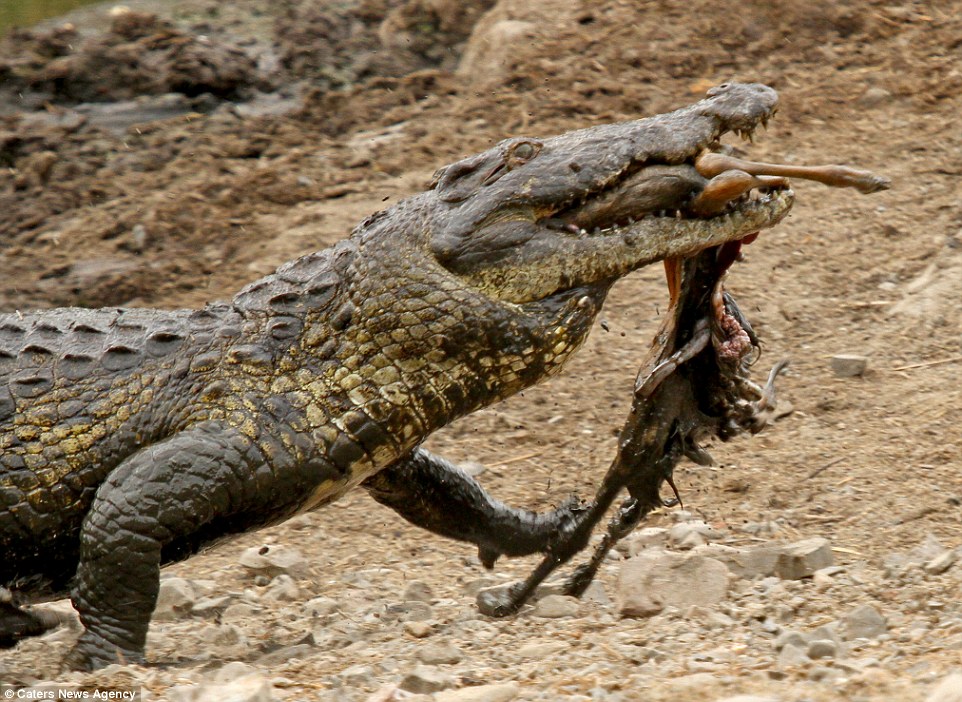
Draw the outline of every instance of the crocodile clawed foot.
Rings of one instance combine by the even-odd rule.
[[[144,660],[142,652],[131,650],[124,650],[88,629],[83,633],[74,646],[66,656],[63,663],[63,670],[92,671],[97,670],[112,664],[143,664]]]

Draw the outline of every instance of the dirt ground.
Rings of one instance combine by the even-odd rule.
[[[947,550],[962,545],[962,192],[962,2],[745,0],[737,12],[711,0],[571,2],[567,0],[359,0],[335,3],[177,2],[150,5],[165,19],[104,18],[104,7],[78,16],[71,28],[21,30],[0,42],[0,311],[59,306],[195,306],[226,296],[290,258],[332,244],[363,217],[425,187],[434,169],[511,135],[539,135],[662,112],[695,101],[708,87],[729,80],[767,82],[782,95],[778,117],[744,152],[756,160],[857,164],[892,178],[892,190],[870,197],[798,182],[791,218],[752,245],[728,283],[764,341],[766,362],[791,357],[780,391],[793,410],[760,436],[714,447],[715,468],[684,464],[675,475],[688,512],[743,542],[827,537],[842,569],[831,584],[791,583],[792,627],[811,628],[836,620],[857,604],[871,603],[889,618],[889,633],[852,657],[877,663],[846,668],[840,660],[786,665],[748,616],[753,590],[736,601],[733,627],[698,629],[684,615],[622,620],[610,607],[591,602],[574,618],[486,620],[474,613],[469,583],[487,576],[469,548],[416,531],[360,493],[290,524],[239,539],[169,570],[179,577],[206,582],[218,593],[258,591],[238,560],[243,549],[266,542],[299,549],[310,561],[310,575],[296,580],[301,596],[236,623],[239,638],[210,647],[188,622],[161,624],[150,640],[146,670],[123,666],[87,676],[55,677],[72,632],[0,655],[0,683],[66,679],[87,684],[139,684],[152,698],[192,699],[184,689],[233,659],[268,673],[275,699],[407,699],[399,685],[424,642],[449,643],[462,651],[450,688],[514,683],[516,699],[715,699],[744,692],[779,700],[924,700],[938,681],[962,664],[962,565],[935,576],[893,576],[891,558],[934,538]],[[651,268],[618,283],[606,307],[605,320],[563,376],[437,433],[428,446],[454,460],[483,463],[483,483],[504,500],[539,510],[593,492],[611,459],[635,375],[666,303],[661,271]],[[263,661],[272,651],[304,643],[300,603],[322,595],[340,602],[354,630],[286,659]],[[414,579],[433,590],[431,633],[423,639],[385,614]],[[868,371],[860,377],[837,377],[829,359],[845,352],[868,357]],[[499,563],[495,577],[520,578],[534,561]],[[666,649],[667,659],[633,659],[626,645]],[[599,580],[614,599],[618,562],[603,569]],[[735,659],[697,660],[692,651],[734,650]],[[533,644],[560,641],[566,646],[526,658]],[[775,534],[753,535],[745,524],[769,524]],[[666,509],[645,525],[672,525]]]

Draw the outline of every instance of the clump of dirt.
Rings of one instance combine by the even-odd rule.
[[[494,4],[494,0],[466,3],[455,0],[358,0],[334,6],[309,0],[289,0],[283,4],[276,22],[276,34],[282,63],[294,76],[308,79],[312,84],[325,88],[336,88],[349,86],[371,76],[396,77],[427,68],[453,69],[457,63],[461,48],[479,17]]]
[[[10,92],[27,90],[47,93],[53,102],[66,104],[127,100],[138,96],[174,93],[195,96],[207,93],[222,99],[238,99],[249,95],[252,89],[269,85],[267,78],[259,72],[255,61],[237,46],[183,30],[151,13],[122,10],[114,13],[107,32],[91,38],[83,38],[75,27],[67,25],[44,31],[19,30],[12,32],[0,47],[0,77],[0,90]]]

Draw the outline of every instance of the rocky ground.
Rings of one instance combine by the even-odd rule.
[[[582,602],[547,591],[539,602],[508,621],[484,618],[473,607],[477,589],[524,577],[534,561],[502,562],[489,574],[469,549],[414,530],[360,493],[271,530],[245,536],[168,569],[148,645],[148,667],[116,666],[91,674],[58,674],[58,662],[77,635],[69,626],[0,655],[0,684],[142,687],[144,699],[199,700],[773,700],[956,701],[962,699],[962,219],[959,175],[962,2],[744,2],[736,14],[713,2],[357,0],[338,3],[177,0],[109,18],[101,8],[62,24],[14,33],[0,46],[0,310],[69,305],[195,306],[225,296],[289,258],[337,241],[362,217],[424,187],[433,169],[512,134],[542,134],[669,110],[728,79],[766,81],[783,95],[778,119],[746,152],[751,158],[806,163],[849,162],[890,176],[893,190],[869,198],[799,182],[793,216],[750,248],[729,283],[765,343],[765,360],[793,359],[781,386],[786,413],[761,436],[711,448],[717,467],[682,466],[675,477],[686,506],[657,512],[609,560]],[[615,287],[600,327],[564,376],[450,427],[430,440],[430,447],[455,460],[480,463],[485,486],[510,502],[539,510],[593,492],[611,459],[636,372],[666,302],[660,270],[641,271]],[[833,356],[862,356],[865,371],[849,376]]]

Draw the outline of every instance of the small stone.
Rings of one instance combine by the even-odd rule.
[[[624,562],[620,572],[618,584],[620,605],[619,609],[621,616],[638,617],[653,616],[669,606],[684,610],[693,605],[708,606],[723,600],[727,594],[729,582],[728,568],[720,561],[702,556],[676,554],[657,549],[650,549]]]
[[[855,377],[863,375],[866,371],[868,366],[868,358],[857,354],[838,354],[831,357],[830,363],[832,369],[836,376],[841,377]]]
[[[758,522],[748,522],[738,527],[738,531],[760,537],[767,536],[772,536],[780,530],[779,524],[770,520]],[[781,399],[778,403],[781,404]]]
[[[566,644],[556,641],[550,642],[541,642],[525,644],[517,650],[517,655],[521,658],[534,660],[545,659],[568,648]]]
[[[156,606],[152,618],[157,621],[166,621],[173,620],[190,612],[196,600],[193,586],[187,579],[173,577],[161,580]]]
[[[673,547],[680,550],[689,550],[698,546],[705,545],[707,541],[698,530],[696,526],[697,522],[681,522],[672,526],[669,530],[669,544]]]
[[[313,617],[323,617],[329,615],[338,611],[339,605],[337,601],[331,598],[323,596],[319,596],[311,599],[304,603],[303,609],[308,616]]]
[[[694,605],[687,610],[684,615],[685,619],[699,623],[707,629],[728,628],[734,625],[734,620],[730,617],[722,613],[709,608]]]
[[[886,620],[873,605],[866,604],[859,607],[844,616],[840,620],[840,634],[844,640],[849,641],[857,638],[872,639],[886,633],[888,628]]]
[[[430,636],[434,630],[434,626],[430,622],[424,621],[406,621],[403,625],[404,631],[413,637],[418,639]]]
[[[778,561],[783,547],[779,545],[766,545],[748,549],[740,549],[722,545],[714,545],[710,547],[697,548],[692,552],[701,555],[709,556],[725,564],[731,573],[736,576],[747,580],[774,575]]]
[[[215,646],[224,647],[234,646],[245,640],[241,629],[235,625],[231,624],[222,624],[210,628],[205,631],[204,639],[206,642]]]
[[[228,700],[232,702],[272,702],[276,699],[273,694],[273,690],[270,680],[260,674],[252,674],[227,682],[196,686],[178,686],[168,689],[166,693],[167,698],[173,702],[224,702]]]
[[[402,621],[426,621],[434,619],[434,612],[432,606],[420,601],[411,600],[400,603],[392,604],[387,607],[385,613],[389,617],[396,617]]]
[[[796,580],[810,576],[817,570],[833,565],[834,559],[830,542],[826,539],[817,537],[796,542],[786,546],[778,558],[776,565],[775,574],[782,579]]]
[[[271,581],[263,595],[263,600],[272,602],[295,601],[300,599],[300,591],[295,581],[290,575],[283,574],[277,576]]]
[[[309,571],[307,559],[296,549],[278,545],[253,547],[244,551],[239,560],[241,565],[258,575],[265,575],[270,578],[285,574],[295,578],[307,577]]]
[[[858,104],[863,107],[876,107],[890,102],[892,98],[892,92],[878,86],[871,86],[858,99]]]
[[[926,699],[925,702],[962,702],[962,673],[952,673],[943,679],[933,691]]]
[[[414,601],[430,603],[434,598],[432,589],[427,583],[418,580],[410,581],[404,591],[403,596],[404,601]]]
[[[923,567],[926,572],[931,575],[938,575],[945,572],[956,562],[958,555],[955,550],[947,550],[926,562]]]
[[[418,665],[403,678],[399,686],[403,690],[415,693],[428,694],[440,691],[453,686],[455,681],[451,676],[434,667]]]
[[[645,527],[634,532],[624,539],[617,543],[616,548],[620,553],[632,557],[636,555],[647,548],[664,546],[667,542],[668,538],[668,529],[657,527]]]
[[[837,649],[841,651],[842,645],[842,640],[837,631],[837,625],[834,623],[829,623],[817,627],[809,633],[807,637],[809,641],[818,640],[829,640],[835,643]]]
[[[240,622],[258,614],[261,610],[261,608],[246,602],[235,602],[227,607],[221,615],[221,623]]]
[[[142,252],[146,246],[148,237],[146,229],[143,224],[139,224],[134,225],[130,234],[130,249],[135,252]]]
[[[805,649],[790,643],[782,647],[778,657],[778,662],[781,667],[788,667],[801,665],[810,662]]]
[[[807,652],[808,657],[812,659],[833,658],[837,655],[837,646],[834,641],[825,639],[817,639],[809,642]]]
[[[283,647],[262,656],[257,660],[258,665],[264,668],[268,668],[285,663],[290,660],[307,658],[316,652],[311,645],[304,643]]]
[[[590,583],[581,596],[582,601],[596,604],[605,607],[609,607],[612,603],[603,585],[600,581],[596,580]]]
[[[515,682],[506,683],[482,685],[454,690],[445,690],[434,695],[434,702],[510,702],[520,693],[520,686]]]
[[[460,662],[464,657],[463,652],[459,649],[452,645],[444,643],[429,643],[420,647],[417,651],[416,655],[421,662],[429,665],[446,664],[454,664]]]
[[[240,678],[250,675],[258,675],[262,673],[260,669],[240,661],[233,661],[227,663],[214,671],[210,675],[212,682],[219,683],[227,683]]]
[[[580,603],[578,599],[570,596],[560,595],[549,595],[537,601],[532,614],[537,617],[548,618],[560,618],[577,616],[580,609]]]
[[[191,609],[191,613],[202,617],[214,617],[226,610],[234,598],[229,595],[216,597],[205,597],[195,602]]]
[[[372,686],[376,682],[375,672],[372,666],[363,664],[358,664],[349,667],[341,672],[338,677],[347,685],[354,687]]]
[[[779,651],[787,645],[792,645],[802,650],[806,650],[808,645],[808,641],[804,634],[797,631],[786,629],[775,638],[774,645],[775,649]]]

